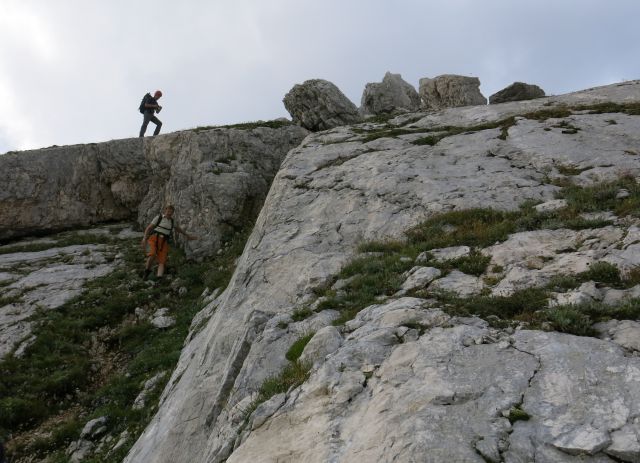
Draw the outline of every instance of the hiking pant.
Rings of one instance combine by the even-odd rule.
[[[162,126],[162,122],[155,116],[153,111],[146,111],[144,114],[144,118],[143,123],[140,130],[140,137],[143,137],[146,131],[149,121],[153,122],[156,126],[153,135],[158,135]]]
[[[147,255],[156,257],[159,264],[166,264],[169,249],[168,238],[161,234],[157,233],[150,236],[148,240],[149,248]]]

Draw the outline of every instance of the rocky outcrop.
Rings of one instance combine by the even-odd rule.
[[[299,145],[308,132],[294,124],[277,129],[260,127],[249,130],[227,129],[213,129],[178,132],[155,138],[145,153],[151,175],[147,181],[148,189],[138,208],[138,223],[145,227],[169,202],[176,207],[176,221],[181,227],[198,236],[198,241],[181,241],[188,255],[200,256],[213,254],[237,232],[254,221],[261,208],[272,181],[284,157],[289,150]]]
[[[139,203],[147,192],[148,165],[145,159],[142,139],[127,139],[103,143],[49,148],[22,152],[13,152],[0,156],[0,169],[5,173],[0,180],[0,240],[32,234],[91,225],[100,222],[124,220],[134,217]]]
[[[5,174],[0,181],[0,240],[36,233],[87,226],[100,222],[133,219],[145,227],[167,202],[176,205],[176,219],[181,226],[200,238],[187,248],[188,255],[211,255],[238,230],[255,219],[275,174],[286,153],[301,142],[308,132],[290,124],[280,128],[258,127],[245,129],[227,128],[206,128],[161,135],[154,138],[119,140],[96,144],[49,148],[0,156],[0,168]]]
[[[420,107],[420,98],[414,87],[402,79],[401,74],[393,74],[387,71],[381,83],[368,83],[365,87],[362,97],[360,111],[364,115],[391,114],[401,112],[417,111]]]
[[[293,122],[311,131],[327,130],[335,127],[360,122],[361,118],[356,107],[333,83],[320,79],[313,79],[294,86],[285,96],[283,100],[285,107],[292,117]]]
[[[640,118],[633,114],[578,111],[566,114],[566,106],[603,103],[640,103],[640,82],[636,81],[562,96],[500,105],[448,109],[435,113],[401,116],[384,125],[342,127],[310,136],[284,160],[228,288],[202,311],[210,318],[203,328],[192,333],[162,398],[158,412],[125,461],[166,462],[186,459],[194,462],[285,461],[413,461],[485,461],[633,461],[639,458],[637,428],[640,362],[613,341],[538,331],[490,328],[482,319],[449,317],[434,300],[396,295],[366,308],[337,332],[327,328],[337,314],[330,309],[295,322],[293,314],[314,304],[317,288],[327,285],[364,240],[400,238],[407,228],[439,212],[477,207],[514,210],[526,199],[541,203],[554,199],[560,182],[587,185],[625,175],[639,177],[640,163],[632,147],[640,145]],[[273,397],[250,414],[251,406],[264,380],[278,374],[286,365],[285,354],[294,341],[311,332],[320,332],[322,337],[308,342],[311,350],[304,355],[315,364],[303,385]],[[567,271],[561,254],[582,253],[595,259],[604,248],[631,265],[639,255],[621,240],[634,247],[632,223],[617,231],[587,232],[577,248],[557,248],[553,258],[541,262]],[[431,269],[423,284],[452,287],[463,297],[487,285],[483,278],[468,279],[461,271],[441,276]],[[496,267],[502,257],[505,272],[510,273],[509,251],[522,236],[514,236],[491,254]],[[546,117],[521,117],[532,111],[545,111]],[[566,123],[581,130],[565,131]],[[497,122],[506,120],[511,123],[501,128]]]
[[[456,75],[443,75],[433,78],[421,78],[419,84],[419,93],[423,110],[437,110],[448,108],[466,106],[483,105],[487,105],[487,99],[479,92],[480,80],[476,77],[471,77]]]
[[[514,101],[528,100],[545,97],[545,92],[539,86],[520,82],[515,82],[509,86],[490,96],[489,99],[489,104],[496,104]]]

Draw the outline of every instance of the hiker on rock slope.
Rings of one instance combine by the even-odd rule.
[[[161,278],[164,275],[169,248],[169,242],[172,238],[175,232],[183,234],[189,240],[197,239],[197,237],[186,232],[176,224],[174,222],[173,216],[175,209],[173,205],[167,205],[162,214],[155,217],[150,224],[146,227],[141,245],[144,251],[148,244],[148,256],[143,277],[145,280],[149,277],[154,261],[158,262],[157,278]]]
[[[148,92],[143,98],[140,104],[139,110],[144,115],[143,123],[141,127],[139,137],[143,137],[146,131],[149,121],[153,122],[156,126],[153,135],[158,135],[162,126],[162,122],[156,117],[154,113],[159,113],[162,108],[156,101],[162,97],[162,92],[158,89],[152,97]]]

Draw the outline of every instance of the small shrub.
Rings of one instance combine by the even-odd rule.
[[[579,277],[584,281],[592,280],[597,282],[615,286],[620,286],[622,282],[619,269],[614,265],[607,262],[596,262],[586,271],[580,274]]]
[[[530,415],[521,408],[521,406],[515,406],[510,409],[508,417],[507,417],[511,424],[513,424],[518,421],[527,421],[530,419]]]
[[[315,333],[309,333],[297,339],[294,343],[289,349],[284,357],[289,361],[294,362],[298,360],[302,354],[304,349]]]
[[[581,336],[593,336],[596,334],[594,329],[591,327],[593,323],[589,316],[585,314],[576,306],[559,306],[545,312],[546,320],[552,324],[554,330],[565,333],[573,334]]]
[[[298,386],[305,382],[308,378],[310,373],[310,365],[299,361],[295,361],[289,363],[282,371],[279,375],[270,377],[264,381],[260,388],[258,403],[262,403],[277,394],[286,392],[290,389]]]
[[[578,288],[580,285],[581,280],[575,276],[565,275],[557,275],[552,277],[550,281],[547,286],[548,289],[555,292],[562,292],[573,289]]]
[[[297,309],[293,312],[292,317],[291,317],[294,322],[298,322],[303,320],[312,316],[314,312],[312,311],[307,307],[304,307]]]

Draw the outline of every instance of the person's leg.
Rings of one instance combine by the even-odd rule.
[[[162,239],[162,244],[158,247],[157,252],[158,265],[157,276],[159,278],[163,277],[166,267],[166,262],[168,257],[169,245],[166,239]]]
[[[141,127],[139,137],[143,137],[146,131],[149,122],[153,116],[153,113],[147,112],[145,112],[144,115],[143,123]]]
[[[152,115],[150,119],[155,125],[156,123],[156,127],[153,134],[154,136],[159,134],[162,124],[162,122],[154,115]]]

